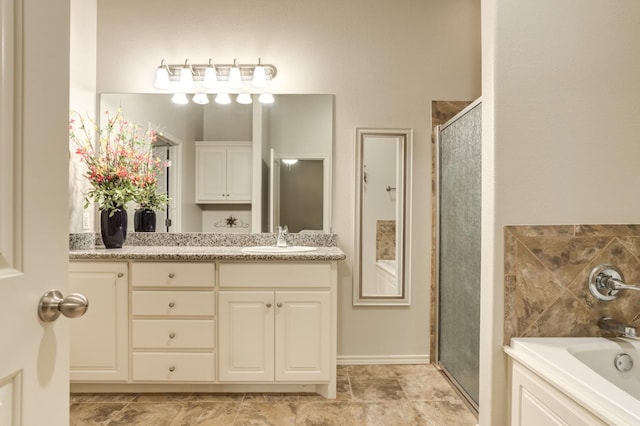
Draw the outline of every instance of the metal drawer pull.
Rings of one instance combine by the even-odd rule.
[[[176,368],[175,366],[170,366],[169,368],[169,372],[174,372]]]
[[[276,306],[279,308],[281,308],[283,306],[281,302],[278,302]]]
[[[170,278],[174,278],[175,276],[175,274],[173,273],[169,273],[168,277]]]
[[[266,306],[267,308],[271,308],[272,304],[271,303],[267,303]]]
[[[170,301],[168,305],[171,309],[172,308],[176,305],[175,304],[172,300],[171,303]]]
[[[176,334],[175,336],[175,333],[171,332],[169,335],[170,340],[171,339],[175,338]]]
[[[120,271],[117,275],[118,278],[122,278],[124,275],[125,274],[121,272]]]

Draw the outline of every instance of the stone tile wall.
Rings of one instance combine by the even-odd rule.
[[[556,226],[505,226],[505,306],[504,343],[508,343],[511,337],[556,336],[594,336],[611,335],[601,331],[596,324],[599,317],[609,316],[629,324],[640,326],[640,292],[622,291],[617,299],[610,302],[600,301],[592,296],[588,288],[588,277],[593,267],[602,264],[611,264],[621,269],[626,283],[640,283],[640,225],[560,225]]]
[[[396,260],[396,220],[378,220],[376,223],[376,260]]]

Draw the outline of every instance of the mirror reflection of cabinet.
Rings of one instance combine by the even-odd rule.
[[[356,264],[354,268],[354,284],[353,305],[410,305],[410,253],[411,171],[412,133],[410,129],[357,129],[356,152],[357,169],[356,194]]]
[[[251,171],[252,159],[251,142],[220,142],[198,141],[196,145],[196,203],[250,203],[252,194],[251,189],[252,172]]]

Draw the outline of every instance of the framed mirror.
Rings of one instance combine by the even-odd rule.
[[[411,176],[412,134],[411,129],[385,129],[357,128],[356,133],[356,226],[353,305],[410,305],[410,272]]]

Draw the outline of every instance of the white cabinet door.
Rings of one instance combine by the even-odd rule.
[[[72,381],[126,381],[128,377],[128,282],[127,263],[96,262],[70,262],[69,291],[83,293],[89,299],[89,308],[81,321],[70,321],[70,377]]]
[[[243,382],[250,381],[273,381],[274,374],[274,292],[253,292],[219,291],[219,381]]]
[[[331,300],[329,291],[313,292],[287,292],[279,291],[275,295],[276,309],[275,319],[276,355],[275,379],[279,381],[317,381],[330,380],[330,349],[331,345],[330,336],[331,313],[330,304]]]
[[[196,203],[244,203],[251,202],[252,162],[251,142],[202,142],[196,142]]]
[[[222,201],[226,200],[226,149],[219,147],[197,147],[196,151],[197,165],[196,188],[197,199],[196,202]]]
[[[252,175],[251,171],[252,159],[251,147],[235,147],[227,149],[227,201],[251,201],[251,187]]]

